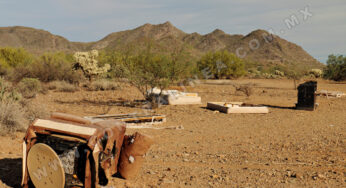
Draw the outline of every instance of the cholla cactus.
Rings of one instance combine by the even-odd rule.
[[[310,75],[314,75],[316,77],[314,78],[318,78],[322,77],[323,73],[323,71],[319,69],[311,69],[309,72]]]
[[[110,66],[109,64],[105,64],[103,67],[99,67],[98,64],[97,58],[98,56],[98,52],[97,50],[93,50],[89,52],[76,52],[74,55],[74,57],[77,63],[76,63],[75,67],[77,68],[81,68],[86,77],[88,77],[90,81],[92,77],[95,76],[106,73],[107,72],[110,70]]]
[[[285,76],[284,72],[277,70],[275,70],[275,75],[277,75],[283,77]]]

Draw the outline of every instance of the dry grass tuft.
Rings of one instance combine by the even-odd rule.
[[[253,93],[253,88],[247,85],[242,85],[237,87],[235,87],[237,92],[242,92],[248,97],[250,97]]]
[[[2,135],[15,132],[16,131],[23,131],[28,124],[28,120],[26,118],[26,114],[25,110],[18,102],[12,101],[1,101],[0,104],[0,134]]]
[[[69,83],[65,81],[53,81],[48,84],[48,88],[49,90],[53,90],[61,92],[74,92],[79,91],[79,88],[75,85]]]
[[[111,90],[115,90],[119,89],[119,85],[115,82],[108,80],[103,79],[101,80],[97,80],[89,84],[84,84],[85,87],[90,91],[102,91]]]
[[[42,105],[37,105],[33,106],[30,100],[23,100],[20,94],[16,92],[12,86],[12,84],[8,82],[1,78],[0,79],[0,135],[8,134],[12,134],[16,131],[24,131],[30,122],[37,118],[41,117],[45,117],[48,112],[45,108],[42,108]]]
[[[18,91],[22,94],[23,97],[28,98],[34,98],[38,92],[40,92],[42,89],[41,84],[39,80],[35,78],[24,78],[18,83],[17,87]]]

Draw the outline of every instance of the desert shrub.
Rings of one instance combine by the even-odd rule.
[[[111,90],[115,90],[119,88],[118,84],[112,81],[104,79],[99,80],[93,81],[93,82],[86,85],[85,85],[88,90],[91,91],[102,91]]]
[[[11,132],[24,130],[24,129],[28,122],[25,117],[25,111],[23,107],[17,102],[9,100],[5,100],[7,101],[1,101],[0,104],[0,134],[5,134]]]
[[[303,78],[304,74],[303,72],[297,72],[292,70],[290,71],[286,74],[286,76],[287,78],[293,80],[294,85],[294,89],[297,89],[298,84],[301,79]]]
[[[53,81],[48,84],[48,89],[53,90],[55,90],[61,92],[74,92],[79,91],[79,89],[76,85],[68,83],[69,82],[63,81]]]
[[[13,88],[11,84],[3,79],[4,78],[0,78],[0,134],[5,134],[9,132],[20,130],[24,127],[26,122],[23,108],[20,104],[19,102],[21,99],[21,95],[13,90]]]
[[[41,84],[39,80],[35,78],[23,78],[17,85],[18,92],[19,91],[22,95],[23,97],[27,98],[31,98],[35,97],[37,93],[41,91]]]
[[[275,75],[282,77],[286,76],[285,75],[285,73],[281,71],[277,70],[275,70]]]
[[[89,52],[76,52],[73,57],[77,63],[75,64],[75,68],[78,68],[82,70],[85,76],[86,77],[91,81],[94,77],[107,73],[110,69],[111,68],[109,64],[105,64],[104,66],[100,67],[97,59],[99,55],[98,51],[97,50],[93,50]]]
[[[268,73],[263,73],[262,76],[263,78],[268,79],[275,79],[279,77],[279,76],[274,74]]]
[[[237,92],[242,92],[248,97],[250,97],[253,93],[253,88],[247,85],[243,85],[239,86],[236,86],[235,88]]]
[[[132,51],[123,53],[118,60],[117,65],[118,67],[116,75],[126,79],[128,83],[137,88],[143,95],[147,100],[154,102],[152,97],[150,94],[150,90],[156,87],[162,90],[173,84],[179,83],[187,78],[190,74],[191,69],[190,64],[185,57],[189,56],[184,47],[175,49],[169,54],[165,54],[154,52],[152,51],[151,44],[148,44],[147,48],[143,50],[138,51],[134,53]]]
[[[43,117],[47,117],[48,111],[40,105],[32,104],[32,100],[22,99],[21,94],[16,91],[10,82],[5,81],[3,78],[0,78],[0,134],[5,134],[12,133],[16,131],[23,131],[27,127],[30,122],[36,118]]]
[[[308,71],[308,74],[314,76],[316,78],[321,78],[323,75],[323,71],[320,69],[310,69],[312,70]]]
[[[24,49],[22,48],[13,48],[8,47],[4,48],[0,48],[0,58],[2,66],[9,68],[11,67],[12,68],[19,66],[24,66],[28,65],[32,63],[34,59],[34,57]]]
[[[228,78],[237,78],[242,76],[245,75],[245,65],[242,59],[238,58],[235,54],[230,53],[227,51],[219,51],[215,52],[210,52],[204,55],[197,63],[197,65],[202,74],[204,74],[204,77],[209,77],[216,78],[218,79],[227,77]],[[209,75],[205,75],[205,71],[210,73]]]
[[[24,100],[26,101],[21,101],[21,105],[25,107],[24,109],[25,111],[25,115],[26,119],[30,121],[34,121],[37,118],[48,118],[50,115],[49,111],[45,105],[40,103],[40,104],[33,103],[35,102],[30,100]]]
[[[329,55],[327,62],[327,67],[323,70],[324,73],[323,77],[327,79],[338,81],[346,80],[346,57],[344,57],[341,55],[337,56],[333,55]]]
[[[82,76],[82,75],[77,72],[73,70],[73,61],[74,61],[72,56],[61,52],[57,52],[59,53],[48,53],[43,55],[36,61],[32,67],[32,77],[38,78],[39,79],[43,82],[48,82],[56,80],[63,80],[67,81],[71,83],[77,83],[81,80]]]
[[[13,90],[12,84],[6,81],[1,77],[0,78],[0,102],[3,101],[20,101],[22,98],[21,94]]]
[[[33,56],[25,50],[21,48],[11,48],[7,47],[9,48],[0,48],[0,75],[12,78],[13,77],[15,78],[20,77],[20,78],[15,81],[17,81],[21,80],[26,74],[27,76],[28,68],[31,65],[34,60],[34,56]],[[19,76],[23,75],[22,77]]]

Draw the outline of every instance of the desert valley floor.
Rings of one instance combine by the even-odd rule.
[[[148,129],[127,129],[127,135],[137,131],[154,137],[156,142],[147,154],[145,162],[140,173],[135,180],[125,180],[118,178],[113,178],[107,187],[274,187],[346,187],[346,97],[336,98],[317,97],[319,105],[315,111],[304,111],[292,109],[297,101],[297,93],[291,80],[257,80],[241,79],[241,80],[207,83],[185,88],[190,92],[197,92],[202,98],[202,105],[174,106],[164,106],[151,112],[166,115],[168,122],[154,126],[161,127],[181,126],[185,129],[162,129],[158,130]],[[82,116],[102,114],[106,112],[110,114],[132,113],[136,112],[141,113],[145,111],[140,108],[127,107],[112,105],[115,101],[141,99],[139,92],[129,86],[113,91],[80,91],[73,93],[66,93],[50,91],[46,95],[40,94],[33,101],[36,105],[41,106],[51,112],[55,111],[69,113]],[[0,187],[20,187],[21,177],[21,160],[22,154],[21,143],[25,133],[17,133],[12,136],[0,136]],[[220,102],[235,101],[241,101],[253,104],[262,104],[269,107],[269,114],[225,114],[206,109],[206,104],[210,101]],[[346,93],[346,84],[322,81],[318,82],[318,90],[340,91]],[[234,85],[245,85],[255,88],[253,94],[249,97],[235,91]]]

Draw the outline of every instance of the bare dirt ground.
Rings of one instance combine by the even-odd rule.
[[[274,187],[346,187],[346,97],[334,98],[318,97],[319,108],[314,111],[302,111],[293,109],[297,100],[297,91],[293,89],[293,82],[288,80],[239,80],[221,82],[207,83],[186,89],[191,92],[198,92],[202,98],[203,105],[179,106],[164,106],[152,112],[167,115],[167,122],[157,126],[161,127],[176,126],[184,126],[183,130],[166,129],[162,130],[141,129],[137,131],[153,136],[157,142],[147,154],[147,160],[136,180],[125,180],[114,177],[108,187]],[[50,111],[57,111],[80,115],[96,115],[105,113],[114,114],[138,112],[144,112],[139,108],[134,108],[111,105],[114,101],[140,99],[140,95],[134,88],[124,87],[115,91],[99,92],[81,91],[73,93],[50,92],[45,95],[40,95],[33,101],[39,105],[43,105]],[[21,176],[21,143],[24,133],[18,133],[13,136],[0,137],[0,187],[19,187]],[[268,105],[270,109],[270,114],[225,114],[212,111],[205,108],[207,101],[243,101],[248,103]],[[318,89],[346,92],[346,84],[339,84],[319,80]],[[250,84],[255,90],[249,98],[242,93],[236,92],[233,84]],[[127,135],[137,130],[128,129]]]

